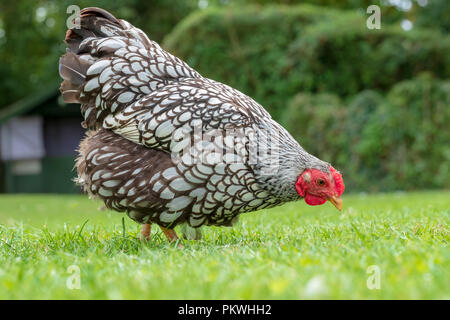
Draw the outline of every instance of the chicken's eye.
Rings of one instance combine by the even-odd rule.
[[[323,186],[325,183],[326,182],[322,179],[318,179],[317,182],[318,185]]]

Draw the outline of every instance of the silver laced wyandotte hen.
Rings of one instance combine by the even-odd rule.
[[[304,198],[308,205],[319,205],[329,201],[340,210],[343,204],[340,197],[344,190],[342,175],[329,164],[306,152],[285,129],[275,122],[263,107],[246,95],[226,85],[204,77],[181,60],[165,51],[139,29],[100,8],[86,8],[81,10],[79,23],[66,33],[67,52],[60,58],[59,73],[64,80],[60,88],[65,103],[80,103],[87,135],[80,145],[76,165],[78,176],[76,180],[91,197],[101,199],[109,209],[127,213],[130,218],[143,225],[141,238],[149,240],[152,222],[159,225],[170,242],[178,239],[173,227],[183,223],[188,238],[200,238],[199,228],[203,225],[230,226],[236,222],[239,214],[271,207]]]

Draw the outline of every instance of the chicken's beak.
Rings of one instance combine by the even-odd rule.
[[[328,198],[328,202],[329,200],[340,212],[342,209],[343,202],[342,199],[335,196],[331,196],[333,197]]]

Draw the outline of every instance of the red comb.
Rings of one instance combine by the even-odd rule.
[[[330,167],[330,171],[332,175],[335,182],[335,186],[338,193],[338,196],[341,196],[345,189],[345,186],[343,180],[342,175],[331,166]]]

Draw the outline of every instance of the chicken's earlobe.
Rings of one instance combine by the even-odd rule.
[[[296,188],[297,193],[302,197],[305,197],[306,193],[306,188],[304,188],[304,185],[302,177],[300,176],[295,186]]]

